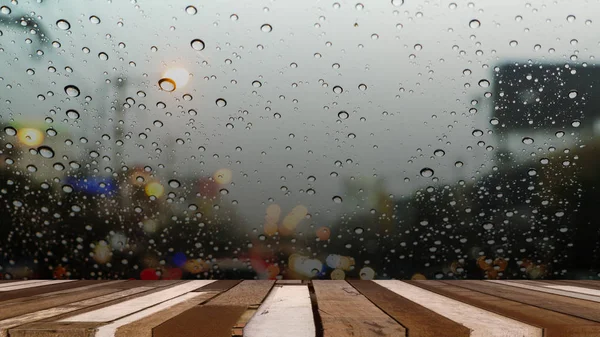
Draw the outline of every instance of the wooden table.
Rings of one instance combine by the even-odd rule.
[[[0,337],[197,337],[244,336],[255,337],[288,336],[292,337],[397,336],[420,337],[512,336],[527,337],[584,337],[600,336],[600,281],[370,281],[305,281],[229,280],[153,281],[29,280],[25,281],[0,281]]]

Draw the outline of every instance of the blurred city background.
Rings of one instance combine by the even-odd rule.
[[[594,55],[600,48],[600,2],[560,1],[364,1],[216,1],[211,3],[147,0],[118,1],[0,0],[0,278],[178,279],[183,278],[335,279],[600,278],[600,223],[596,208],[600,195],[600,70]]]

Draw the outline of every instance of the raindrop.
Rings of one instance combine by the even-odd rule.
[[[216,100],[216,105],[220,107],[225,107],[227,104],[226,100],[222,98],[220,98]]]
[[[198,39],[195,39],[191,41],[191,46],[194,50],[201,51],[205,49],[205,44],[202,40]]]
[[[11,136],[15,136],[17,134],[17,130],[15,128],[11,127],[6,127],[4,130],[7,135]]]
[[[578,92],[575,90],[571,90],[568,95],[569,98],[573,99],[577,97],[578,96]]]
[[[535,176],[537,175],[537,171],[535,169],[531,169],[528,171],[528,175],[531,176]]]
[[[469,27],[475,29],[475,28],[479,28],[481,24],[479,20],[474,19],[469,22]]]
[[[558,138],[562,138],[565,134],[565,132],[563,131],[557,131],[555,134],[556,137]]]
[[[340,86],[334,86],[333,91],[333,92],[337,94],[341,94],[343,92],[343,88]]]
[[[61,19],[56,22],[57,27],[62,30],[67,30],[71,27],[69,22],[63,19]]]
[[[261,30],[264,32],[268,32],[267,33],[272,31],[272,26],[268,24],[264,24],[261,26]]]
[[[198,12],[197,11],[196,7],[192,6],[187,6],[185,9],[186,13],[190,15],[194,15]]]
[[[178,180],[173,180],[175,179],[168,181],[169,186],[173,188],[177,188],[180,187],[181,184],[180,183]]]
[[[66,115],[71,119],[78,119],[80,116],[80,114],[75,110],[67,110]]]
[[[339,204],[341,204],[343,200],[342,199],[340,196],[334,196],[332,199],[334,203]]]
[[[432,169],[428,168],[424,168],[420,171],[420,175],[423,177],[429,177],[433,176],[434,172]]]
[[[459,161],[455,162],[455,167],[462,167],[464,165],[462,161]]]
[[[356,227],[354,230],[355,233],[358,234],[362,234],[364,231],[364,229],[360,227]]]
[[[445,155],[445,151],[441,149],[438,149],[434,151],[434,155],[438,157],[441,157]]]
[[[404,4],[404,0],[391,0],[392,5],[397,7],[402,5]]]
[[[45,158],[53,158],[55,154],[54,153],[53,149],[47,146],[42,146],[38,148],[38,151],[41,156]]]
[[[161,78],[158,82],[159,87],[164,91],[171,92],[175,90],[176,89],[176,85],[175,81],[169,78]]]
[[[353,133],[349,133],[348,136],[348,138],[352,139],[356,138],[356,135]]]
[[[568,22],[574,22],[576,19],[577,18],[573,15],[568,15],[566,19],[567,19]]]
[[[237,14],[232,14],[230,17],[231,20],[234,21],[238,21],[239,18]]]
[[[93,15],[89,17],[89,21],[94,24],[99,24],[101,21],[99,17]]]
[[[338,113],[338,117],[343,120],[347,119],[349,116],[349,114],[345,111],[341,111]]]
[[[103,52],[101,52],[98,54],[98,58],[103,61],[109,60],[107,59],[109,58],[107,54]]]
[[[358,90],[365,91],[367,90],[367,85],[365,84],[359,84],[358,88],[360,89]]]
[[[377,40],[379,39],[379,35],[377,34],[372,34],[371,37],[372,40]]]
[[[473,131],[472,134],[473,136],[478,137],[479,137],[483,135],[483,131],[477,129]]]
[[[163,126],[163,122],[159,120],[155,120],[153,123],[153,125],[157,127],[161,127]]]
[[[62,188],[62,189],[65,193],[69,193],[73,192],[73,187],[69,185],[64,185]]]
[[[534,139],[533,139],[529,137],[524,137],[522,140],[523,143],[527,145],[533,144],[534,143]]]
[[[481,87],[486,88],[490,86],[490,82],[488,80],[484,79],[483,79],[479,81],[478,84]]]
[[[494,224],[489,222],[485,222],[487,223],[483,223],[482,227],[486,230],[490,230],[494,228]]]
[[[514,40],[513,40],[509,42],[509,44],[511,47],[515,47],[518,46],[518,41]]]
[[[259,81],[256,80],[252,82],[252,86],[257,88],[262,86],[262,83]]]
[[[73,85],[69,85],[65,87],[64,90],[67,95],[71,97],[77,97],[80,95],[80,91],[79,88]]]
[[[11,14],[11,10],[10,8],[6,6],[2,6],[1,8],[0,6],[0,13],[7,15]]]
[[[574,127],[579,127],[581,124],[581,122],[576,120],[574,121],[570,124]]]

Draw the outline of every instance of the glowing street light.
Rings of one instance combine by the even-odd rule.
[[[149,196],[153,196],[157,198],[161,197],[164,193],[164,186],[161,184],[157,182],[149,182],[145,187],[145,193]]]
[[[36,129],[32,128],[23,128],[18,130],[17,136],[20,142],[28,146],[37,146],[41,144],[44,140],[44,134],[40,131]]]
[[[159,87],[164,91],[171,92],[178,88],[182,88],[188,83],[190,74],[186,69],[179,67],[174,68],[170,68],[164,73],[162,77],[158,82]]]

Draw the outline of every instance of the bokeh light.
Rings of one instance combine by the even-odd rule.
[[[145,193],[149,196],[153,196],[158,198],[162,196],[164,193],[164,186],[161,184],[157,182],[149,182],[145,187]]]
[[[28,146],[37,146],[43,143],[44,139],[44,134],[40,130],[33,128],[23,128],[18,130],[17,136],[20,142]]]

